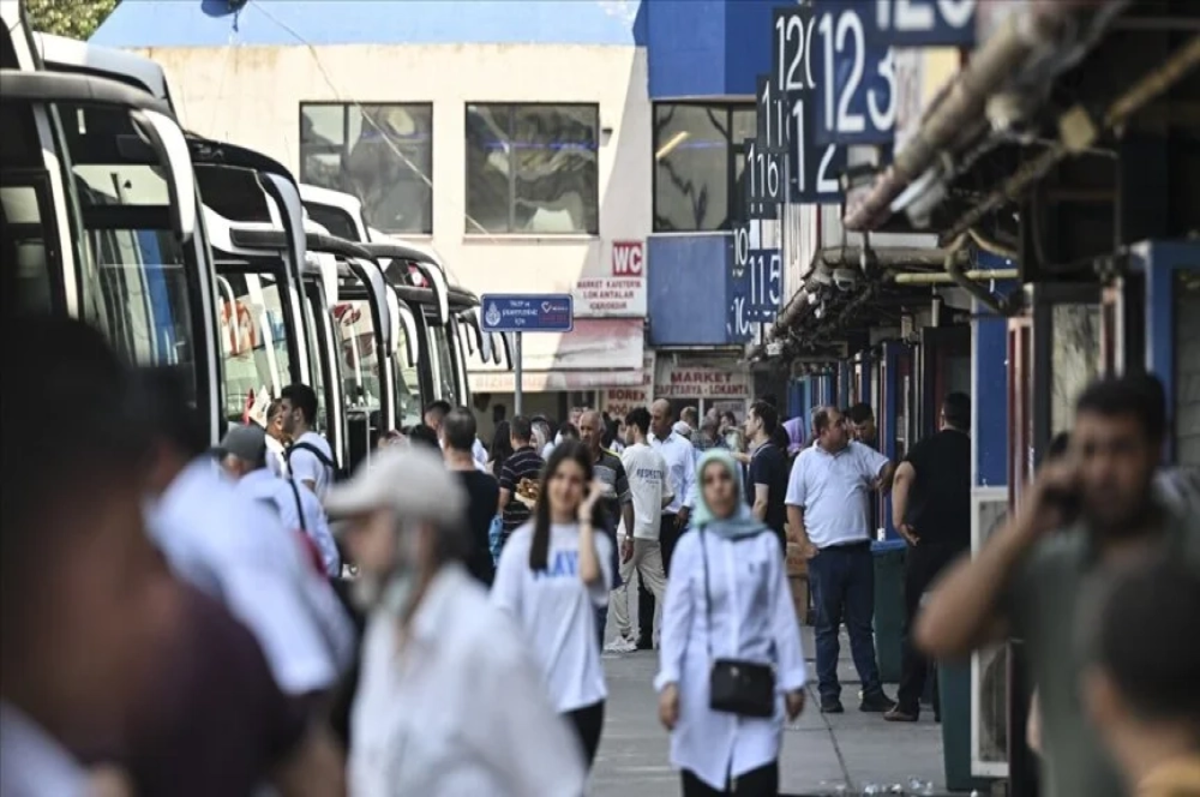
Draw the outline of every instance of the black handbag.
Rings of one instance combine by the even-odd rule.
[[[710,665],[710,706],[711,710],[753,718],[772,718],[776,710],[775,674],[772,666],[758,662],[726,658],[713,658],[711,639],[713,627],[705,534],[701,527],[701,550],[704,573],[706,619],[706,644]]]

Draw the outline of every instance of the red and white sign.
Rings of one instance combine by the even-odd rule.
[[[659,370],[654,393],[661,398],[750,398],[750,382],[748,373],[738,369],[707,366],[671,365],[667,362]]]
[[[611,245],[609,274],[585,273],[577,282],[572,292],[575,305],[574,310],[576,317],[645,317],[647,308],[645,273],[644,241],[615,241]]]
[[[613,277],[636,277],[640,278],[644,276],[644,243],[639,241],[614,241],[612,244],[611,261]]]

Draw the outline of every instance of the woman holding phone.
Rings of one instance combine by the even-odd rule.
[[[590,769],[599,743],[607,693],[596,638],[596,609],[606,607],[612,583],[612,542],[604,532],[599,501],[603,496],[604,486],[594,479],[592,457],[584,444],[570,439],[555,447],[544,469],[532,519],[512,533],[502,550],[491,595],[494,603],[512,614],[525,632],[537,663],[542,667],[552,704],[576,727],[585,761]]]
[[[698,499],[692,517],[693,530],[681,537],[675,549],[663,612],[659,673],[655,680],[661,721],[671,732],[671,762],[682,770],[684,796],[733,795],[740,797],[776,797],[779,786],[778,762],[784,715],[793,720],[803,709],[806,671],[799,630],[776,534],[755,517],[742,497],[741,470],[730,452],[712,448],[702,456],[697,468]]]

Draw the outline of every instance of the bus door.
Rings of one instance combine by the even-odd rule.
[[[342,365],[342,351],[344,340],[335,317],[338,290],[337,261],[333,255],[307,251],[301,274],[305,303],[305,322],[310,331],[310,353],[312,357],[312,387],[325,405],[325,435],[339,463],[350,463]]]

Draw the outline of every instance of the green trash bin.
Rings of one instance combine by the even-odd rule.
[[[964,791],[979,790],[984,793],[990,788],[991,780],[974,777],[971,772],[971,663],[952,663],[939,661],[936,668],[940,702],[945,780],[947,789],[951,791]]]
[[[905,561],[907,544],[902,540],[873,541],[872,548],[874,563],[874,627],[877,664],[881,681],[886,684],[895,684],[900,682],[902,657],[901,650],[905,614],[904,605]]]

